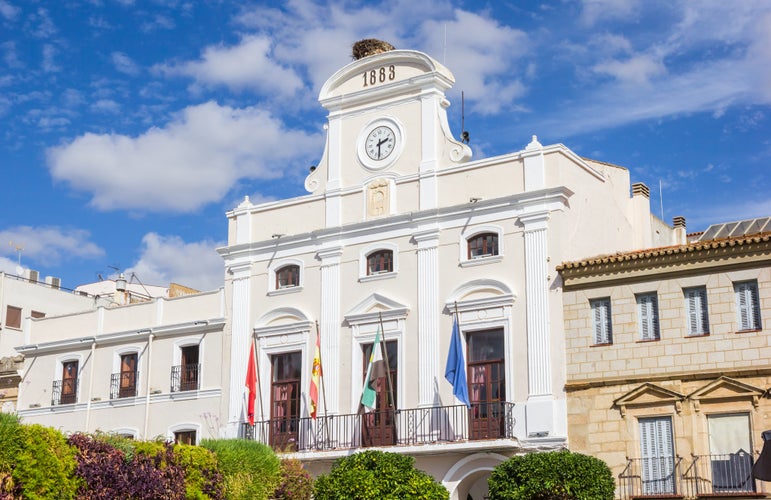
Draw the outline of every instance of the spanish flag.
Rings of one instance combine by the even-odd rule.
[[[309,393],[310,399],[310,415],[314,420],[317,416],[318,402],[318,398],[320,379],[322,376],[322,370],[320,354],[320,338],[317,330],[317,336],[312,368]]]

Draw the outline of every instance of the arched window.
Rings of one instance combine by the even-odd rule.
[[[276,272],[276,289],[290,288],[299,286],[300,268],[298,265],[291,264],[280,268]]]
[[[390,250],[378,250],[371,253],[367,256],[367,275],[373,275],[393,272],[393,252]]]
[[[498,234],[490,232],[488,233],[483,233],[473,236],[467,240],[468,244],[468,258],[473,259],[497,255],[499,254],[498,245]]]

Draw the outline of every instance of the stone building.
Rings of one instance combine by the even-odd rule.
[[[771,319],[771,218],[715,225],[684,244],[608,255],[565,263],[558,268],[562,279],[565,329],[567,411],[570,449],[601,458],[611,466],[622,498],[659,495],[675,495],[688,498],[716,497],[753,498],[765,491],[765,484],[750,477],[751,468],[762,446],[761,431],[771,429],[771,401],[767,396],[771,383],[771,338],[767,332]],[[675,225],[684,230],[684,220],[678,220]]]

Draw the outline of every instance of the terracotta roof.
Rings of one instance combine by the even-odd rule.
[[[662,256],[729,247],[746,245],[754,243],[766,243],[771,242],[771,231],[758,234],[693,242],[688,244],[654,248],[597,256],[579,261],[567,262],[557,266],[557,271],[589,267],[595,265],[606,264],[652,258]]]

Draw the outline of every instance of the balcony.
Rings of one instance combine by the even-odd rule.
[[[766,498],[751,474],[756,457],[747,452],[740,451],[734,454],[720,455],[692,455],[691,460],[685,460],[681,457],[669,457],[650,459],[628,459],[626,468],[619,476],[618,485],[622,500],[629,500],[651,498],[713,499],[729,498],[734,499]]]
[[[198,390],[200,387],[200,378],[201,364],[187,364],[185,365],[172,366],[171,375],[171,392],[190,391]]]
[[[354,414],[319,416],[314,420],[309,417],[297,418],[274,418],[270,420],[256,422],[254,426],[242,424],[241,437],[256,440],[270,446],[276,451],[296,451],[301,452],[342,450],[376,446],[402,446],[512,438],[515,421],[513,413],[514,403],[495,403],[474,404],[470,410],[465,405],[378,411]]]
[[[77,402],[78,379],[65,379],[63,380],[59,380],[53,381],[52,388],[52,393],[51,406],[69,404],[73,404]]]
[[[125,398],[137,396],[137,384],[138,372],[134,371],[122,371],[122,372],[111,374],[110,395],[110,399]]]

